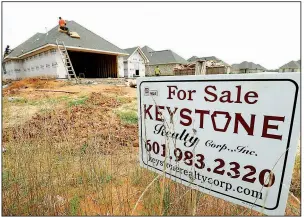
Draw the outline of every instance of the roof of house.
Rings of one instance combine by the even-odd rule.
[[[259,69],[266,70],[266,68],[265,68],[259,64],[256,64],[252,62],[243,61],[242,63],[238,64],[232,64],[232,68],[235,69]]]
[[[126,60],[130,57],[130,55],[134,53],[134,51],[139,47],[131,47],[133,48],[128,48],[124,49],[126,53],[130,54],[128,56],[124,56],[123,59]]]
[[[142,49],[142,50],[147,58],[148,58],[150,66],[151,65],[163,64],[174,63],[179,63],[184,64],[188,63],[186,60],[171,50],[167,50],[155,51],[149,47],[148,46],[144,46]]]
[[[60,41],[64,41],[66,47],[70,47],[83,48],[88,49],[92,49],[111,53],[120,54],[126,54],[126,52],[108,41],[89,30],[74,21],[67,21],[67,26],[71,32],[76,32],[80,35],[80,39],[70,37],[66,34],[58,31],[58,25],[57,25],[45,34],[41,33],[37,33],[26,41],[15,48],[13,50],[7,57],[17,57],[23,54],[31,51],[48,44],[52,44],[56,45],[56,38]]]
[[[284,64],[286,65],[284,65],[279,68],[288,68],[286,69],[290,68],[292,69],[296,68],[300,68],[300,63],[299,65],[300,60],[298,61],[289,61],[291,62]]]
[[[205,60],[210,61],[212,60],[216,62],[220,62],[224,65],[226,66],[230,66],[230,65],[218,58],[214,56],[202,57],[193,56],[187,60],[189,61],[187,62],[193,62],[199,60]]]
[[[145,55],[149,53],[149,52],[153,52],[154,50],[151,48],[147,46],[145,46],[141,48],[142,50],[145,54]]]
[[[144,58],[145,63],[149,61],[147,57],[146,57],[144,53],[138,45],[137,47],[135,47],[124,49],[126,53],[130,54],[126,56],[123,56],[123,60],[125,61],[129,58],[130,58],[131,55],[137,50],[140,54],[141,55],[142,55],[143,60]]]

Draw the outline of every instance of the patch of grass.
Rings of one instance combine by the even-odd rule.
[[[119,116],[123,123],[130,124],[137,124],[138,122],[138,117],[136,112],[132,111],[119,111],[117,112]]]
[[[77,216],[79,208],[80,208],[80,198],[78,196],[74,196],[70,201],[69,204],[70,208],[69,213],[71,216]]]
[[[102,171],[99,178],[100,178],[100,183],[105,184],[109,183],[113,178],[112,175],[105,171]]]
[[[11,97],[7,97],[5,101],[10,103],[19,104],[23,104],[28,103],[28,99],[21,97],[12,97],[14,98]],[[9,98],[13,98],[10,100],[9,99]]]
[[[69,107],[74,106],[81,105],[85,104],[85,103],[88,98],[87,96],[81,96],[81,97],[74,99],[73,99],[69,101],[68,100],[68,105]]]
[[[143,174],[140,169],[141,168],[136,167],[135,171],[132,173],[131,178],[131,183],[136,186],[137,185],[138,185],[143,181],[141,180],[145,177],[143,177]]]
[[[117,99],[118,104],[119,103],[125,104],[129,102],[129,98],[121,96],[117,96],[116,101]]]
[[[9,187],[9,178],[10,174],[8,170],[3,170],[2,173],[2,184],[3,188],[5,188]]]
[[[165,216],[168,215],[168,212],[170,208],[170,190],[168,186],[166,186],[164,191],[163,200],[163,207],[164,211],[163,211]]]

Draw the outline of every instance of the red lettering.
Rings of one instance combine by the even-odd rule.
[[[177,86],[167,86],[169,89],[169,95],[167,99],[173,99],[171,95],[172,94],[176,95],[175,94],[175,90],[172,90],[170,89],[174,87],[176,90],[178,89]]]
[[[162,114],[160,110],[163,110],[164,108],[164,106],[156,106],[155,112],[156,116],[156,120],[159,121],[163,121],[163,118],[160,117],[161,114],[162,116]]]
[[[249,97],[251,97],[257,98],[258,96],[258,94],[256,92],[252,91],[248,92],[247,92],[244,97],[245,102],[249,104],[255,104],[258,100],[257,99],[250,102],[249,99]],[[250,96],[250,94],[254,94],[252,95]]]
[[[237,91],[237,101],[236,99],[235,103],[243,103],[240,101],[241,97],[241,85],[237,86],[236,85]]]
[[[184,90],[180,90],[178,91],[177,95],[180,100],[184,100],[186,98],[186,92]],[[183,93],[181,94],[181,93]],[[182,95],[182,96],[181,96]]]
[[[192,93],[196,93],[196,90],[188,90],[189,95],[189,99],[187,100],[193,101],[192,97]]]
[[[191,114],[192,112],[192,111],[186,108],[184,108],[180,110],[180,117],[189,121],[185,122],[181,120],[180,119],[180,124],[182,124],[184,126],[190,126],[192,124],[192,120],[191,117],[183,113],[186,113],[184,112]]]
[[[146,120],[146,115],[148,114],[151,120],[153,120],[152,116],[150,112],[150,108],[151,109],[153,105],[149,105],[148,109],[147,107],[146,109],[146,104],[144,104],[144,116]]]
[[[208,114],[211,112],[208,110],[202,110],[196,109],[195,112],[196,113],[200,114],[200,128],[203,128],[204,120],[204,114]]]
[[[235,113],[235,120],[234,133],[237,134],[238,134],[239,123],[241,123],[241,124],[246,131],[247,131],[248,135],[253,135],[254,130],[255,116],[257,115],[251,115],[250,126],[246,123],[241,114],[242,113]]]
[[[228,102],[229,103],[233,103],[233,100],[231,100],[231,92],[229,91],[224,91],[221,93],[223,96],[220,97],[219,101],[223,103]],[[225,95],[223,94],[227,93],[227,95]],[[225,101],[224,98],[227,98]]]
[[[280,121],[284,122],[285,118],[286,117],[270,116],[265,115],[264,118],[263,128],[262,133],[262,137],[275,139],[282,140],[282,135],[269,134],[267,131],[269,130],[267,129],[274,129],[278,130],[278,125],[273,125],[269,124],[269,121],[272,120],[276,121]]]
[[[211,88],[214,90],[216,90],[216,87],[214,86],[208,86],[205,88],[205,92],[210,95],[214,97],[214,99],[213,100],[209,99],[206,97],[204,97],[205,101],[214,102],[217,100],[217,95],[216,94],[209,91],[208,89]]]
[[[227,129],[231,120],[231,117],[229,113],[228,112],[220,111],[215,111],[211,116],[213,127],[215,131],[224,132],[226,132]],[[216,118],[218,114],[223,115],[225,115],[225,117],[227,120],[225,125],[223,129],[222,129],[218,127],[217,127],[215,119]]]

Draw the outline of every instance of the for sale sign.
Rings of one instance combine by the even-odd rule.
[[[154,78],[138,78],[137,83],[139,103],[138,110],[139,114],[140,160],[141,166],[164,175],[169,178],[203,192],[252,209],[268,214],[283,215],[285,210],[299,136],[300,123],[299,118],[299,73],[271,74],[186,76]]]

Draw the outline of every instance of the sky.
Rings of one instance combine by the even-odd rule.
[[[155,50],[165,50],[169,49],[186,59],[195,56],[203,57],[208,56],[215,56],[229,64],[240,63],[244,61],[249,61],[263,66],[268,69],[276,69],[290,61],[300,59],[300,2],[289,3],[285,2],[257,2],[253,3],[245,2],[197,2],[193,3],[177,2],[166,3],[160,2],[114,3],[96,2],[92,3],[76,2],[63,3],[57,2],[3,2],[2,24],[2,51],[7,44],[14,48],[38,32],[44,33],[58,24],[58,17],[68,20],[73,20],[119,47],[123,49],[136,46],[148,46]]]

